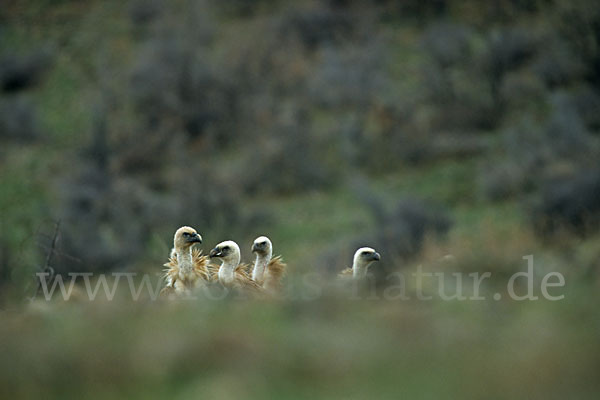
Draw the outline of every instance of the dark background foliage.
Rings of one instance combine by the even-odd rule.
[[[393,260],[416,256],[427,233],[430,210],[445,208],[443,220],[451,221],[452,207],[461,204],[514,204],[528,214],[533,230],[546,238],[561,226],[575,234],[593,231],[600,200],[588,178],[599,157],[598,78],[600,12],[593,2],[497,1],[480,5],[470,2],[323,1],[290,3],[279,1],[170,2],[158,0],[76,6],[72,1],[26,5],[11,1],[3,13],[5,21],[0,67],[0,159],[3,173],[1,284],[8,285],[13,267],[27,272],[39,268],[45,249],[31,250],[42,220],[62,220],[60,247],[67,257],[55,260],[57,271],[141,268],[163,256],[173,229],[182,224],[194,225],[214,242],[231,236],[246,244],[255,233],[270,229],[277,238],[286,228],[285,200],[305,196],[354,197],[362,210],[364,228],[350,234],[340,225],[338,237],[377,243]],[[381,182],[444,168],[460,164],[458,181],[467,175],[474,186],[454,181],[451,191],[424,200],[419,182],[405,202],[405,192],[385,191]],[[359,179],[372,183],[360,190],[396,206],[398,210],[372,213],[348,182]],[[318,234],[287,247],[296,254],[306,254],[313,243],[329,238]],[[338,255],[337,269],[349,257],[345,245]],[[30,210],[17,218],[14,207]],[[301,263],[320,258],[315,254],[303,257]]]

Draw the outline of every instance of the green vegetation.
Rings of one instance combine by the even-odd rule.
[[[597,332],[600,322],[592,302],[580,302],[576,295],[569,293],[566,301],[551,304],[535,302],[517,307],[506,304],[469,302],[438,304],[411,302],[357,302],[327,301],[275,304],[222,303],[218,304],[134,305],[114,304],[58,307],[50,313],[4,313],[0,333],[3,361],[0,365],[2,396],[62,398],[185,398],[201,396],[220,398],[356,399],[409,397],[419,399],[443,397],[540,399],[551,398],[595,398],[599,390],[596,374],[598,347]],[[598,301],[597,294],[585,293],[586,300]]]
[[[221,0],[47,1],[7,2],[0,14],[0,398],[270,398],[293,399],[454,398],[595,399],[600,391],[598,379],[600,318],[596,309],[600,279],[600,117],[600,7],[592,0],[411,1],[343,1]],[[236,239],[249,262],[251,241],[266,233],[290,267],[288,296],[275,302],[193,300],[169,303],[129,299],[127,285],[120,286],[114,301],[77,302],[25,300],[34,293],[33,273],[43,270],[56,220],[62,228],[50,265],[62,278],[73,272],[159,274],[168,255],[174,230],[185,223],[202,233],[204,252],[223,239]],[[421,267],[428,272],[493,274],[480,288],[485,301],[417,301],[418,288],[410,278]],[[383,255],[362,301],[332,283],[336,272],[349,265],[355,248],[370,245]],[[526,271],[525,255],[535,256],[534,288],[537,296],[544,275],[555,271],[565,276],[566,286],[551,290],[564,300],[510,301],[506,285],[513,273]],[[386,274],[401,271],[406,278],[407,301],[380,299],[395,283]],[[302,299],[306,276],[324,293],[317,298]],[[447,294],[458,288],[455,279],[445,280]],[[436,295],[436,281],[428,281],[424,291]]]

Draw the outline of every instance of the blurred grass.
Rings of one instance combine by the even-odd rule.
[[[599,300],[595,292],[568,293],[564,302],[497,303],[491,302],[350,302],[332,298],[309,302],[257,303],[240,302],[157,304],[108,303],[58,306],[48,310],[22,313],[17,310],[3,311],[0,329],[0,346],[3,356],[0,366],[0,395],[4,398],[75,398],[82,396],[96,398],[184,398],[203,396],[218,398],[352,399],[409,397],[418,399],[445,398],[585,399],[595,397],[599,389],[596,374],[600,358],[597,338],[600,320],[591,299]]]
[[[477,159],[470,160],[453,160],[416,167],[405,167],[398,172],[386,176],[375,184],[375,188],[385,193],[396,196],[411,194],[437,204],[445,204],[450,206],[471,205],[477,202],[477,187],[476,183]]]
[[[6,166],[0,169],[0,182],[2,182],[0,192],[0,236],[2,241],[18,251],[17,256],[10,260],[11,264],[20,266],[10,271],[12,280],[15,284],[14,290],[30,279],[32,271],[29,267],[38,263],[39,255],[32,232],[37,232],[47,219],[48,212],[47,195],[43,188],[43,175],[39,174],[47,165],[44,159],[36,157],[38,150],[24,151],[7,155],[11,162]],[[5,293],[0,293],[0,298],[4,297]]]
[[[267,200],[267,206],[276,215],[275,222],[271,228],[269,235],[276,239],[276,252],[284,254],[286,259],[312,261],[310,254],[316,256],[328,247],[372,227],[369,216],[367,212],[356,197],[346,188],[340,188],[326,193],[318,192],[275,200]]]

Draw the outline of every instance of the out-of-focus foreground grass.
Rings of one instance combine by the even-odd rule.
[[[116,398],[251,398],[314,399],[429,398],[594,399],[600,389],[597,375],[600,359],[598,296],[594,292],[569,290],[564,301],[505,302],[483,301],[477,302],[357,301],[328,296],[314,301],[253,302],[245,301],[158,303],[109,302],[56,305],[23,313],[19,310],[2,311],[0,333],[0,397],[5,398]]]

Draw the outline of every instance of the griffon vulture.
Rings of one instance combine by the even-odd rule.
[[[161,291],[161,296],[167,296],[172,293],[179,294],[185,294],[209,281],[211,277],[211,272],[209,269],[209,258],[193,247],[194,243],[202,243],[202,238],[192,227],[185,226],[180,228],[175,232],[174,239],[174,246],[171,252],[169,261],[163,265],[166,267],[164,276],[166,283],[165,287]]]
[[[273,251],[272,241],[265,236],[259,236],[254,242],[252,248],[252,252],[256,254],[256,258],[252,274],[252,279],[259,284],[265,289],[272,293],[276,293],[282,291],[282,280],[285,274],[287,266],[282,260],[280,256],[272,257]]]
[[[367,273],[368,268],[372,262],[380,260],[380,254],[373,249],[368,247],[362,247],[357,250],[354,255],[352,268],[348,268],[342,271],[338,276],[341,278],[346,278],[361,279],[365,277]]]
[[[239,246],[233,241],[225,241],[220,243],[214,248],[209,253],[210,258],[216,258],[220,259],[222,263],[219,268],[217,276],[219,281],[223,286],[230,287],[241,290],[248,293],[258,294],[263,292],[262,287],[250,277],[245,265],[240,265],[241,254]]]

